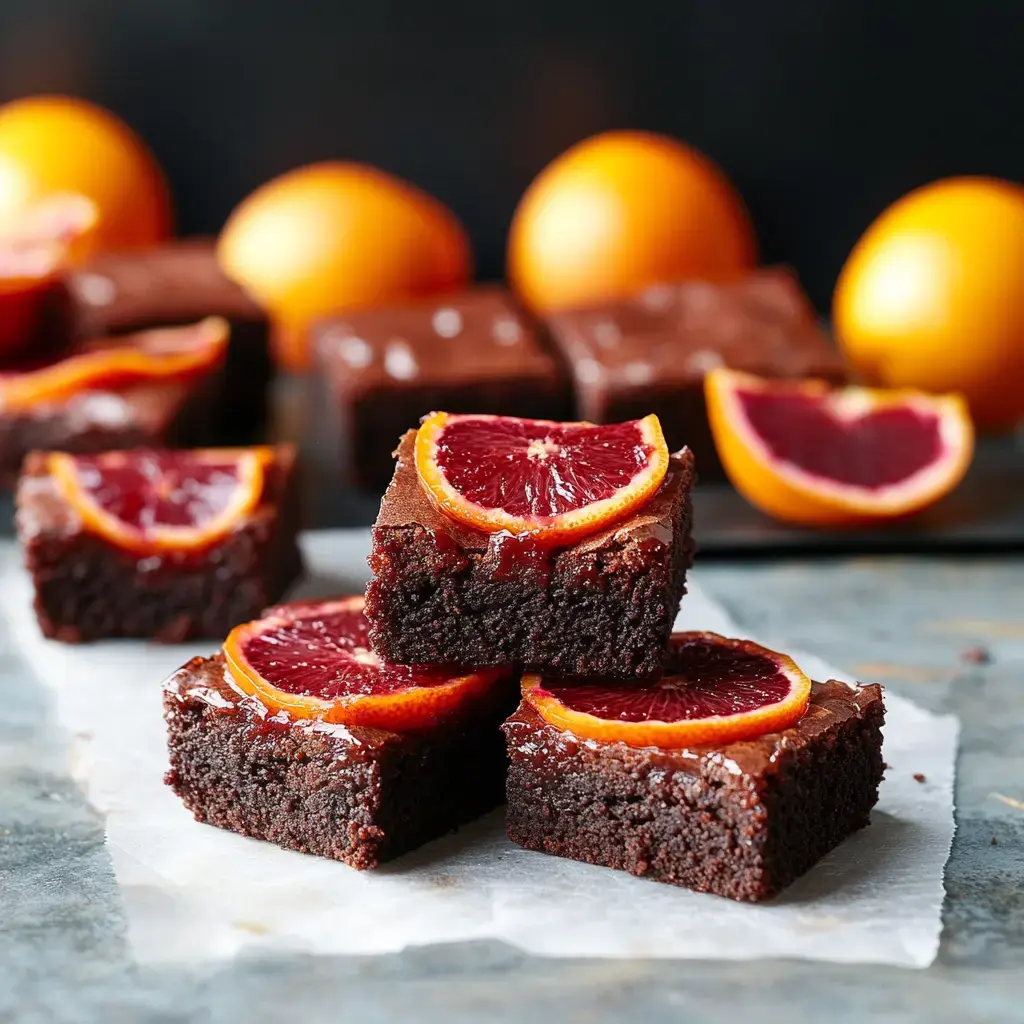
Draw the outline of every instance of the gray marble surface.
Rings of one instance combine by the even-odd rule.
[[[746,963],[543,961],[496,943],[435,947],[370,958],[274,957],[181,968],[133,965],[125,945],[123,913],[103,839],[103,824],[66,774],[66,753],[56,741],[46,695],[11,654],[8,636],[0,636],[0,1020],[117,1022],[382,1021],[474,1021],[751,1020],[1024,1021],[1024,558],[967,559],[874,559],[702,565],[701,582],[742,623],[772,643],[809,649],[867,679],[877,679],[935,711],[954,711],[963,723],[957,790],[957,834],[947,871],[943,942],[937,963],[925,971],[780,961]],[[964,657],[971,648],[985,649],[991,660],[979,665]]]

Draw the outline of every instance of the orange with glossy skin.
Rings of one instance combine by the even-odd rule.
[[[896,519],[922,510],[950,492],[964,476],[972,458],[974,438],[971,420],[964,400],[958,395],[934,396],[911,390],[877,390],[850,387],[833,390],[823,381],[771,381],[719,367],[704,378],[708,415],[718,454],[731,482],[751,504],[779,521],[810,527],[854,527]],[[906,480],[880,489],[861,488],[804,472],[800,467],[773,457],[747,419],[736,393],[745,389],[783,397],[798,394],[818,403],[838,419],[854,419],[888,407],[916,409],[938,418],[943,449],[939,458]]]
[[[37,370],[0,376],[0,410],[7,412],[29,408],[45,402],[58,401],[91,388],[125,386],[131,384],[192,377],[214,367],[225,356],[231,327],[223,318],[211,317],[196,324],[180,327],[155,329],[107,343],[109,347],[96,348],[73,355]]]
[[[515,213],[508,244],[509,279],[525,303],[537,312],[548,312],[630,295],[653,283],[689,278],[727,281],[754,267],[756,246],[754,232],[741,198],[721,171],[701,153],[671,138],[638,131],[607,132],[576,144],[546,167],[526,191]]]
[[[284,711],[293,718],[321,720],[328,723],[402,731],[429,728],[465,702],[483,694],[493,687],[502,674],[501,669],[487,669],[463,676],[456,675],[437,685],[400,687],[385,693],[352,694],[334,700],[278,689],[271,680],[264,678],[249,662],[245,654],[246,644],[255,636],[288,627],[292,622],[337,610],[344,612],[360,612],[365,600],[361,595],[326,602],[279,606],[271,610],[265,617],[236,627],[224,642],[223,651],[231,677],[244,692],[256,697],[273,711]],[[373,652],[367,649],[352,653],[371,672],[388,670]]]
[[[1010,182],[983,178],[955,178],[932,183],[909,194],[888,208],[865,232],[845,264],[835,290],[833,312],[835,331],[845,354],[866,383],[895,387],[912,387],[935,393],[958,392],[966,397],[976,424],[985,429],[1003,430],[1024,418],[1024,187]]]
[[[728,639],[712,633],[674,634],[673,640],[692,638],[735,650],[741,654],[769,659],[789,682],[789,690],[781,699],[753,709],[725,715],[714,715],[667,721],[652,719],[632,721],[600,717],[568,707],[545,687],[544,679],[538,675],[525,675],[521,682],[522,696],[545,721],[578,737],[608,743],[622,742],[630,746],[675,749],[701,745],[730,743],[785,729],[801,718],[807,708],[812,682],[788,656],[764,648],[750,641]],[[623,691],[628,694],[629,688],[674,686],[674,679],[668,677],[652,683],[621,683]]]
[[[97,503],[81,484],[76,456],[64,453],[50,453],[47,457],[47,468],[61,494],[78,515],[86,529],[122,549],[142,555],[201,550],[211,545],[229,532],[239,520],[255,509],[263,494],[266,465],[273,459],[271,448],[247,449],[206,449],[187,453],[197,463],[233,463],[236,468],[237,480],[231,499],[220,514],[199,525],[191,527],[153,525],[143,532],[120,519]],[[107,452],[95,457],[113,463],[132,459],[132,452]]]
[[[555,516],[529,517],[511,514],[501,507],[486,507],[467,498],[452,484],[438,462],[438,447],[444,443],[446,429],[451,425],[477,421],[486,426],[490,422],[528,422],[539,427],[568,428],[578,427],[591,428],[598,436],[594,443],[599,444],[600,426],[584,422],[569,424],[544,421],[523,421],[516,418],[479,415],[457,415],[441,412],[433,414],[422,423],[416,435],[415,460],[420,482],[435,506],[447,515],[486,533],[530,534],[543,545],[564,545],[622,519],[651,499],[664,480],[669,465],[670,457],[658,416],[652,414],[634,423],[646,449],[646,462],[625,485],[606,498],[585,504]],[[560,456],[557,447],[548,441],[530,445],[530,457],[542,470],[545,461]]]
[[[309,369],[307,329],[311,320],[348,310],[403,302],[463,287],[472,277],[472,256],[467,234],[453,213],[434,198],[407,183],[374,168],[354,163],[326,162],[297,169],[267,183],[242,202],[224,226],[217,252],[225,271],[265,303],[278,321],[277,356],[286,369]]]
[[[152,245],[169,236],[172,219],[170,197],[166,181],[153,155],[129,127],[107,110],[81,100],[60,96],[37,96],[12,102],[0,107],[0,226],[10,221],[30,204],[54,193],[76,193],[94,201],[100,217],[89,250],[127,249]]]

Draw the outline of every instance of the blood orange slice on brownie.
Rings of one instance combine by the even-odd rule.
[[[7,411],[30,407],[48,401],[57,401],[83,391],[189,378],[213,369],[224,358],[230,331],[228,322],[218,317],[211,317],[192,325],[152,330],[90,345],[86,350],[33,371],[0,376],[0,409]]]
[[[902,517],[924,509],[953,489],[965,475],[973,453],[973,429],[965,401],[957,395],[935,396],[908,390],[880,390],[851,387],[832,390],[823,381],[770,381],[720,368],[708,373],[705,382],[709,418],[719,455],[732,483],[757,508],[785,522],[813,526],[852,526]]]
[[[50,453],[47,460],[50,474],[68,503],[76,510],[86,528],[122,548],[141,553],[199,550],[216,542],[259,503],[264,489],[264,469],[274,453],[268,448],[181,451],[136,450],[88,455]]]
[[[257,697],[271,709],[282,710],[295,718],[313,718],[332,723],[402,731],[429,728],[467,701],[488,690],[507,674],[503,669],[486,669],[467,674],[437,667],[385,665],[370,649],[362,595],[323,602],[278,606],[261,619],[236,627],[224,643],[224,655],[232,678],[242,690]]]
[[[773,652],[749,641],[728,639],[712,633],[692,632],[672,635],[666,674],[657,680],[625,683],[550,679],[531,674],[522,678],[522,695],[547,722],[582,738],[608,742],[622,742],[630,746],[669,749],[742,740],[789,727],[804,715],[812,683],[788,656]]]
[[[566,423],[485,415],[457,415],[440,412],[427,417],[417,433],[415,456],[419,480],[432,501],[444,514],[483,531],[533,535],[540,543],[563,544],[625,517],[649,500],[661,485],[669,464],[669,454],[657,416],[616,424]]]

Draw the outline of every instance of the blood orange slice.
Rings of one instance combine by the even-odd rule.
[[[444,514],[486,532],[530,533],[546,544],[563,544],[624,517],[649,500],[663,482],[669,463],[669,454],[658,418],[654,415],[625,423],[601,426],[583,422],[566,423],[484,415],[457,415],[435,412],[423,422],[417,434],[415,456],[418,475],[427,495]]]
[[[224,643],[224,653],[229,672],[238,686],[270,707],[298,718],[311,718],[333,723],[403,731],[429,728],[467,701],[487,691],[506,674],[503,669],[487,669],[460,676],[442,668],[385,665],[370,648],[362,595],[319,603],[278,606],[265,617],[235,628]]]
[[[211,317],[193,325],[152,330],[92,345],[86,350],[38,369],[0,376],[0,410],[15,411],[46,402],[58,401],[83,391],[176,379],[186,379],[212,369],[223,359],[228,344],[229,324],[221,318]]]
[[[30,207],[0,231],[0,352],[7,357],[25,348],[31,342],[49,288],[58,274],[91,235],[97,222],[97,209],[92,201],[82,196],[63,194],[53,196]]]
[[[809,699],[811,682],[789,657],[744,640],[727,639],[713,633],[693,632],[672,635],[668,672],[656,681],[621,683],[598,681],[547,680],[532,674],[522,679],[522,695],[548,723],[584,738],[639,747],[653,746],[668,749],[733,742],[788,728],[803,715]]]
[[[974,434],[966,403],[957,395],[934,396],[911,390],[879,390],[851,387],[833,390],[821,381],[784,382],[770,381],[718,368],[707,375],[705,382],[709,417],[718,451],[732,483],[755,507],[785,522],[812,526],[853,526],[905,516],[927,507],[953,489],[963,477],[972,458]]]
[[[140,554],[198,550],[214,544],[258,504],[263,494],[265,467],[274,455],[271,448],[180,451],[137,450],[90,455],[48,454],[48,469],[61,494],[77,512],[86,528],[121,548]]]

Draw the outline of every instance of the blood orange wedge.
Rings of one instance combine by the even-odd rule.
[[[83,391],[178,379],[186,379],[213,368],[223,359],[228,344],[229,326],[221,317],[210,317],[196,324],[180,327],[158,329],[90,345],[87,349],[59,361],[31,371],[0,376],[0,410],[15,411],[50,401],[58,401]]]
[[[362,595],[319,603],[278,606],[265,617],[235,628],[224,643],[224,656],[232,678],[242,690],[257,697],[271,709],[283,710],[293,717],[318,719],[332,723],[405,731],[431,727],[470,699],[490,689],[505,674],[503,669],[488,669],[461,676],[437,667],[385,665],[369,647]]]
[[[539,542],[561,545],[623,518],[650,499],[662,483],[669,464],[669,454],[658,418],[654,415],[625,423],[601,426],[584,422],[566,423],[484,415],[457,415],[435,412],[423,422],[417,434],[415,456],[419,479],[429,497],[444,514],[483,531],[534,535]]]
[[[811,682],[789,657],[744,640],[727,639],[711,632],[675,633],[671,639],[669,667],[664,677],[654,681],[621,683],[597,681],[548,680],[535,675],[523,676],[522,695],[548,723],[582,738],[641,747],[652,746],[668,749],[733,742],[788,728],[803,715],[809,699]]]
[[[86,528],[120,547],[140,554],[198,550],[212,545],[258,505],[263,492],[265,467],[274,455],[270,448],[181,451],[136,450],[86,455],[50,453],[47,467],[62,496],[76,510]]]
[[[957,395],[934,396],[911,390],[879,390],[851,387],[833,390],[821,381],[780,382],[770,381],[719,368],[705,376],[709,420],[720,457],[732,484],[756,507],[782,521],[807,526],[855,526],[898,518],[920,511],[952,490],[964,476],[973,454],[974,432],[965,401]]]

